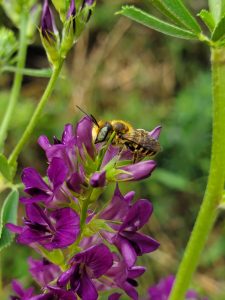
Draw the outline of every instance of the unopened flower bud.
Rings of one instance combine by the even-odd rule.
[[[43,8],[41,23],[41,28],[40,33],[42,42],[47,54],[49,62],[50,61],[54,66],[58,61],[59,57],[58,52],[58,32],[55,24],[54,17],[51,10],[49,6],[48,0],[45,0]]]

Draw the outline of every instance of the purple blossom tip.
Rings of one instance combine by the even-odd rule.
[[[136,181],[144,179],[150,176],[153,171],[156,167],[157,166],[155,161],[151,160],[146,160],[148,161],[142,161],[138,163],[130,165],[124,166],[125,167],[120,167],[119,170],[124,171],[129,173],[122,173],[118,175],[117,176],[117,180],[128,181]]]
[[[90,6],[94,3],[95,0],[84,0],[84,4]]]
[[[96,172],[91,176],[90,181],[90,185],[95,188],[100,187],[104,187],[104,186],[106,182],[106,171],[101,171],[103,172]]]
[[[76,13],[76,10],[75,1],[73,0],[70,1],[70,5],[67,15],[68,20],[70,17],[75,17]]]
[[[162,126],[158,125],[160,126],[155,127],[153,130],[148,133],[148,135],[152,138],[156,140],[158,140],[162,129]]]
[[[57,31],[55,23],[53,14],[49,6],[48,0],[45,0],[43,7],[42,15],[41,20],[41,30],[44,37],[49,40],[49,38],[55,39],[54,38],[54,34],[57,34]]]

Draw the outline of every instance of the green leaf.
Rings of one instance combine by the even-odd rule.
[[[225,1],[223,0],[209,0],[209,4],[210,12],[211,12],[214,19],[216,23],[218,23],[223,15],[224,15],[225,11]]]
[[[189,183],[185,178],[177,174],[164,169],[157,169],[157,171],[154,175],[154,178],[158,181],[167,186],[170,188],[181,191],[185,191],[188,189]]]
[[[211,32],[214,30],[215,26],[215,22],[213,17],[211,13],[212,12],[207,11],[206,9],[202,9],[198,15],[206,25]]]
[[[59,249],[55,249],[51,251],[49,251],[43,247],[39,246],[39,249],[44,257],[45,257],[51,262],[58,265],[63,265],[64,263],[64,257],[63,252]]]
[[[3,226],[7,223],[10,223],[17,224],[17,214],[18,204],[19,194],[17,190],[13,190],[8,196],[4,202],[4,203],[1,210],[0,229],[0,250],[10,245],[13,240],[14,234],[12,233],[5,227]]]
[[[173,21],[179,25],[181,25],[194,32],[198,34],[199,33],[201,32],[201,29],[195,18],[194,18],[185,6],[181,0],[172,0],[174,1],[168,0],[150,0],[155,7],[165,15]]]
[[[115,232],[106,222],[106,220],[100,219],[92,219],[87,225],[92,232],[97,233],[101,230],[102,230],[114,233]]]
[[[194,39],[198,38],[196,34],[188,30],[182,29],[176,26],[169,23],[163,21],[157,18],[152,16],[145,12],[140,9],[136,8],[132,6],[124,6],[120,12],[117,12],[135,21],[152,29],[156,30],[165,34],[180,38],[187,39]]]
[[[222,17],[222,18],[216,26],[212,34],[212,41],[217,41],[223,38],[224,38],[225,34],[225,16]]]
[[[12,173],[11,168],[6,157],[2,154],[0,154],[0,172],[4,177],[6,179],[9,181],[11,181],[12,177]]]

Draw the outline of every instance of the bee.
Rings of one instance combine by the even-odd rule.
[[[124,148],[130,150],[133,154],[133,163],[139,162],[146,157],[152,156],[159,152],[161,148],[158,140],[150,136],[149,132],[143,129],[134,129],[131,124],[123,120],[119,120],[103,121],[104,120],[97,121],[95,117],[91,113],[90,115],[85,112],[79,107],[77,106],[84,114],[90,118],[94,125],[92,131],[93,140],[95,144],[101,143],[103,142],[107,142],[111,136],[113,132],[115,132],[115,136],[112,141],[112,144],[121,148],[121,153]]]

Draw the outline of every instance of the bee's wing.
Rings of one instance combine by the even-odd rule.
[[[141,129],[139,130],[135,130],[128,133],[123,134],[122,139],[123,137],[123,139],[136,144],[147,150],[152,150],[158,152],[160,149],[160,145],[158,141],[154,139],[149,136],[147,131]]]

